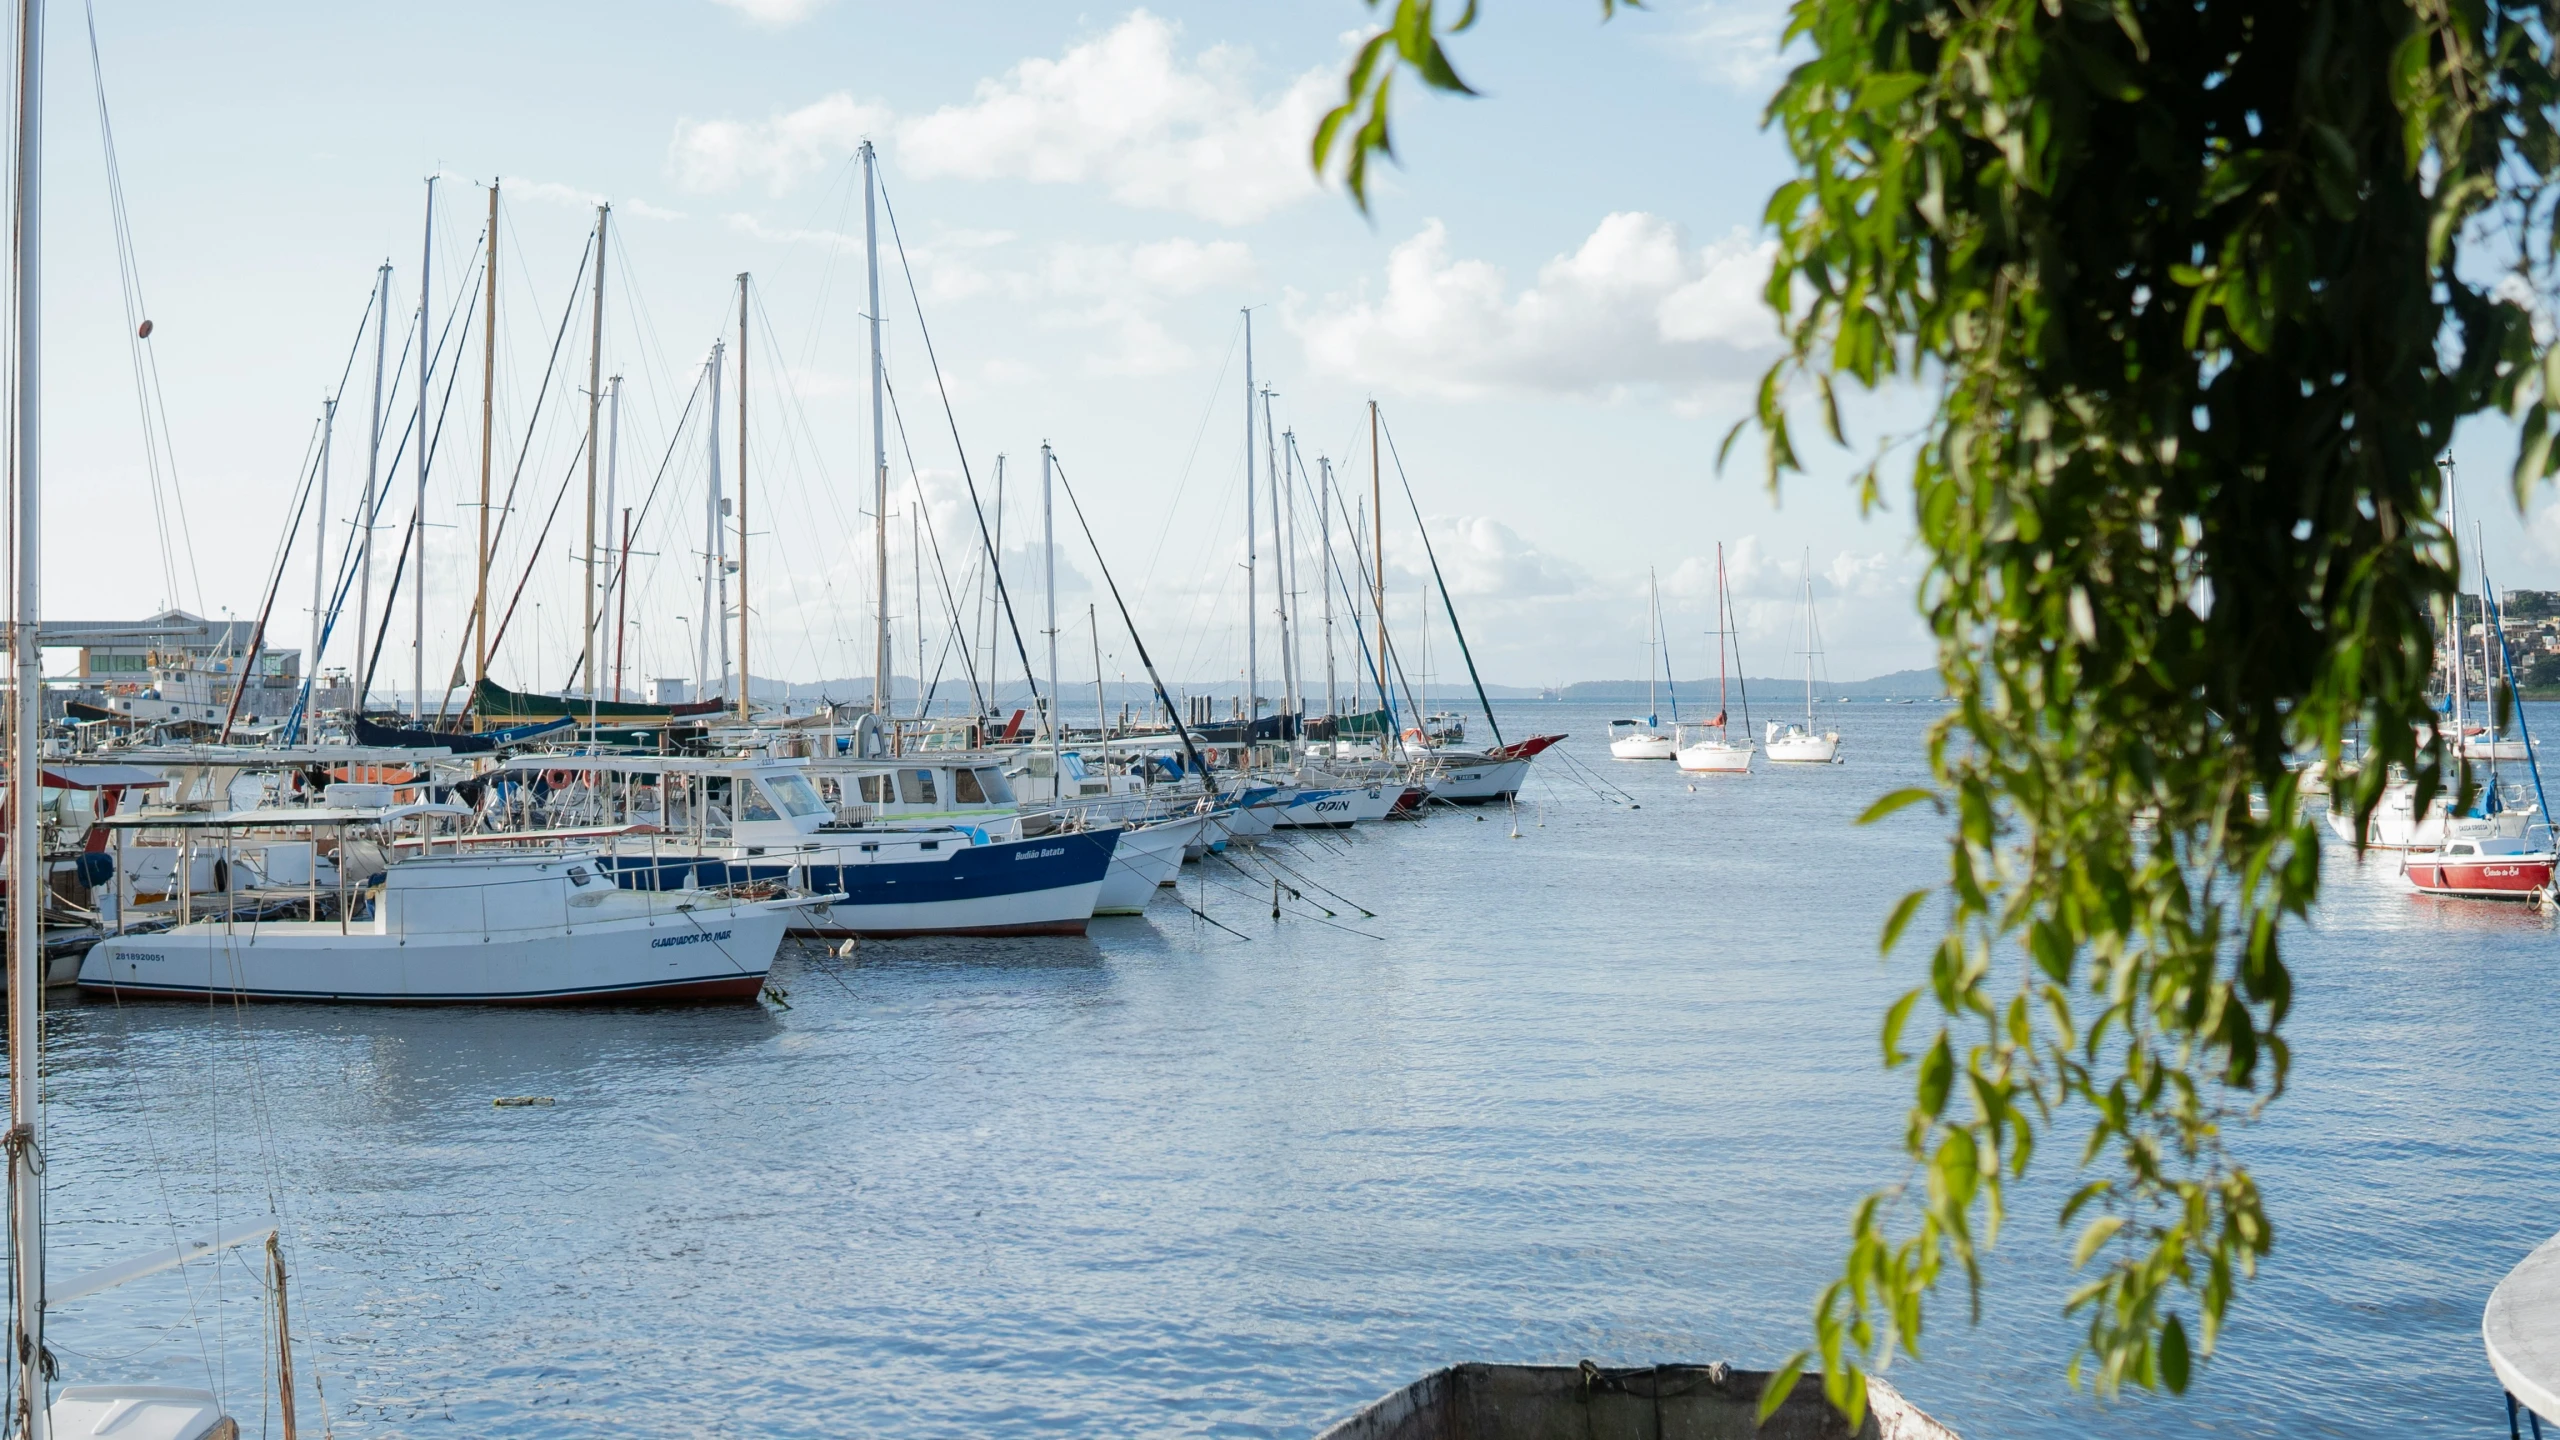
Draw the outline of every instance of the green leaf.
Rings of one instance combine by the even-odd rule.
[[[2122,1217],[2109,1215],[2097,1218],[2084,1228],[2075,1247],[2072,1264],[2075,1270],[2082,1268],[2115,1236],[2125,1223]]]
[[[2161,1328],[2158,1353],[2161,1379],[2166,1388],[2173,1394],[2184,1394],[2189,1384],[2191,1362],[2187,1338],[2181,1319],[2173,1313]]]
[[[1891,792],[1870,804],[1860,815],[1855,823],[1862,826],[1876,823],[1910,805],[1924,801],[1931,801],[1937,798],[1934,792],[1925,788],[1912,787]]]
[[[1930,892],[1926,890],[1914,890],[1903,896],[1889,916],[1882,933],[1879,946],[1880,953],[1889,953],[1895,946],[1904,930]]]
[[[1799,1350],[1765,1383],[1757,1406],[1755,1422],[1764,1425],[1785,1402],[1802,1376],[1810,1357],[1808,1352]]]
[[[1947,1035],[1942,1030],[1921,1061],[1915,1092],[1915,1101],[1919,1111],[1934,1120],[1943,1112],[1954,1074],[1954,1062]]]
[[[1899,1050],[1899,1036],[1922,993],[1918,988],[1908,992],[1889,1009],[1881,1033],[1881,1040],[1885,1064],[1888,1069],[1896,1067],[1910,1057]]]

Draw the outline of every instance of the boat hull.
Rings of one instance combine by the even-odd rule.
[[[533,1005],[650,1003],[752,999],[761,991],[789,919],[787,907],[760,905],[674,910],[652,916],[530,931],[413,935],[341,930],[335,921],[193,924],[164,932],[102,939],[83,960],[79,980],[82,990],[124,997],[229,998],[407,1005]]]
[[[1754,751],[1748,746],[1721,745],[1712,743],[1685,747],[1678,752],[1676,759],[1680,770],[1693,773],[1748,773]]]
[[[2497,855],[2449,857],[2415,851],[2405,860],[2407,877],[2420,892],[2430,895],[2515,900],[2529,900],[2552,887],[2555,864],[2553,855]]]
[[[1428,777],[1425,786],[1427,798],[1461,805],[1497,803],[1516,795],[1532,763],[1528,757],[1449,764],[1447,768]]]
[[[1357,823],[1384,819],[1400,800],[1403,787],[1374,786],[1300,792],[1283,808],[1274,822],[1275,828],[1349,828]]]
[[[1622,760],[1662,760],[1674,758],[1678,747],[1675,741],[1669,737],[1650,735],[1633,735],[1610,741],[1610,751],[1613,757]]]
[[[616,857],[617,880],[627,888],[681,888],[689,884],[784,884],[816,894],[841,894],[839,901],[805,908],[792,922],[792,935],[828,939],[916,936],[1078,935],[1085,932],[1122,831],[1118,828],[1052,834],[1029,840],[964,843],[952,832],[892,832],[795,852],[700,855],[633,854]]]
[[[1122,831],[1094,905],[1094,915],[1136,915],[1144,912],[1160,886],[1173,883],[1185,856],[1186,845],[1198,837],[1206,822],[1205,817],[1188,817]]]
[[[1818,735],[1783,735],[1770,739],[1766,745],[1767,758],[1774,763],[1831,764],[1837,757],[1839,742],[1837,734],[1825,733]]]

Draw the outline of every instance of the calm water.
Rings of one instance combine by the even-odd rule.
[[[1606,760],[1601,711],[1524,704],[1505,726],[1571,729],[1570,749],[1635,809],[1546,761],[1519,815],[1453,816],[1288,846],[1300,900],[1275,924],[1268,872],[1196,867],[1143,918],[1097,922],[1089,941],[909,942],[785,958],[790,1008],[530,1013],[70,1004],[50,1020],[52,1265],[60,1275],[271,1209],[286,1219],[306,1428],[323,1398],[338,1436],[1300,1434],[1456,1358],[1773,1363],[1797,1346],[1858,1192],[1894,1174],[1905,1087],[1876,1068],[1877,1019],[1919,963],[1879,964],[1872,937],[1895,897],[1941,872],[1939,822],[1922,809],[1867,831],[1848,822],[1875,795],[1917,777],[1928,706],[1833,709],[1851,764],[1713,782]],[[1965,1434],[2460,1435],[2498,1431],[2504,1410],[2476,1340],[2480,1307],[2499,1274],[2560,1225],[2560,1064],[2546,1040],[2560,978],[2560,935],[2530,911],[2418,901],[2336,855],[2317,927],[2296,937],[2295,1087],[2242,1144],[2267,1188],[2279,1245],[2193,1397],[2098,1407],[2061,1384],[2072,1333],[2052,1206],[2071,1178],[2056,1144],[1999,1251],[1979,1328],[1946,1296],[1920,1363],[1893,1378]],[[250,1270],[238,1262],[154,1277],[56,1315],[65,1376],[215,1384],[261,1435],[261,1312]],[[553,1095],[556,1107],[495,1110],[493,1096]]]

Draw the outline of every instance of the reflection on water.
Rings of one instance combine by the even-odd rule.
[[[1875,795],[1920,777],[1920,736],[1935,707],[1826,706],[1850,764],[1700,778],[1606,759],[1603,711],[1524,706],[1598,777],[1546,762],[1519,814],[1457,815],[1292,845],[1290,918],[1274,924],[1268,871],[1196,866],[1146,916],[1098,921],[1086,940],[913,940],[791,952],[775,971],[790,1008],[526,1011],[70,1004],[50,1021],[52,1265],[69,1272],[251,1214],[281,1213],[296,1261],[295,1317],[337,1435],[1299,1433],[1453,1358],[1773,1361],[1795,1347],[1861,1188],[1894,1174],[1903,1081],[1876,1069],[1875,1023],[1918,963],[1878,964],[1873,935],[1896,897],[1943,874],[1943,834],[1924,807],[1863,830],[1848,823]],[[1899,1383],[1968,1433],[2456,1434],[2494,1424],[2501,1409],[2475,1340],[2479,1305],[2500,1272],[2560,1223],[2547,1026],[2555,985],[2553,921],[2528,907],[2423,900],[2397,881],[2396,862],[2331,848],[2325,904],[2288,942],[2299,980],[2293,1089],[2240,1144],[2268,1191],[2280,1243],[2193,1398],[2100,1409],[2059,1384],[2071,1337],[2050,1216],[2074,1177],[2050,1146],[1993,1266],[1980,1329],[1951,1300]],[[217,1383],[258,1431],[261,1323],[250,1270],[237,1261],[139,1281],[58,1316],[65,1375]],[[550,1095],[553,1107],[494,1109],[499,1095]]]

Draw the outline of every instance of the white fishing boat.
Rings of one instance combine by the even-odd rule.
[[[174,996],[408,1004],[502,1004],[751,999],[760,992],[788,924],[809,903],[838,897],[783,896],[756,900],[717,890],[642,891],[619,888],[601,851],[481,851],[407,857],[389,868],[359,919],[202,919],[156,932],[110,936],[91,949],[80,970],[81,988],[119,997]]]
[[[1776,721],[1769,722],[1764,741],[1769,759],[1776,763],[1835,763],[1841,739],[1836,731],[1817,731],[1814,712],[1814,664],[1820,648],[1811,585],[1809,550],[1806,556],[1804,583],[1804,637],[1805,717],[1802,723],[1782,726]]]
[[[1404,786],[1379,784],[1366,786],[1299,787],[1288,793],[1273,821],[1274,829],[1349,828],[1358,823],[1381,820],[1391,813],[1402,795]]]
[[[1649,568],[1648,641],[1648,707],[1643,719],[1618,719],[1609,721],[1611,755],[1620,760],[1657,760],[1673,758],[1677,748],[1676,737],[1660,733],[1654,681],[1667,667],[1666,650],[1662,643],[1658,580]],[[1673,693],[1673,719],[1678,724],[1676,688]]]

